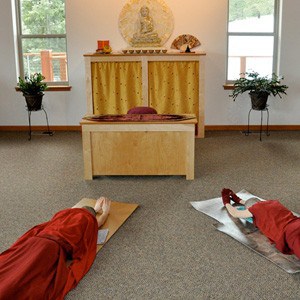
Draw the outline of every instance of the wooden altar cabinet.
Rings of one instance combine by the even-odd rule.
[[[115,122],[91,121],[83,119],[81,122],[82,130],[84,169],[84,178],[87,180],[92,180],[93,176],[102,175],[185,175],[188,180],[194,179],[195,126],[197,121],[195,117],[191,115],[191,119],[179,121]]]
[[[172,53],[146,54],[85,54],[86,91],[87,105],[87,114],[126,114],[129,109],[136,106],[149,106],[153,107],[161,114],[195,114],[197,118],[197,137],[204,137],[204,132],[205,86],[204,82],[205,64],[205,52],[189,53],[170,52]]]

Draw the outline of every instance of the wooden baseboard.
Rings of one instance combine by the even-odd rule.
[[[50,130],[53,131],[81,131],[81,127],[80,125],[76,126],[57,126],[59,125],[51,126],[50,124]],[[0,131],[28,131],[30,127],[26,126],[0,126]],[[47,126],[32,126],[31,129],[33,131],[43,131],[47,130]]]
[[[248,129],[248,125],[209,125],[205,126],[205,131],[244,131]],[[269,125],[268,129],[270,130],[268,131],[299,131],[300,129],[300,125]],[[251,125],[249,130],[260,130],[260,125]],[[266,130],[266,126],[264,124],[261,129]]]
[[[205,131],[242,131],[247,130],[247,125],[206,125],[205,127]],[[269,131],[299,131],[300,129],[300,125],[269,125]],[[56,126],[50,126],[50,130],[53,131],[81,131],[81,127],[80,125],[64,126],[54,125]],[[28,131],[28,126],[0,126],[0,131]],[[32,131],[40,131],[47,130],[47,126],[32,126]],[[258,125],[251,125],[249,130],[260,130],[260,126]],[[264,125],[262,130],[266,130],[266,126]]]

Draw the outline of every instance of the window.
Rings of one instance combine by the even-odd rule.
[[[240,73],[252,71],[258,72],[261,76],[266,76],[276,72],[277,64],[277,52],[278,32],[279,0],[229,0],[228,27],[228,50],[227,73],[227,81],[232,81],[240,77]]]
[[[32,73],[40,72],[45,76],[45,80],[51,85],[57,85],[68,84],[67,63],[66,38],[65,19],[65,0],[16,0],[17,16],[17,27],[19,62],[20,74],[21,78]]]

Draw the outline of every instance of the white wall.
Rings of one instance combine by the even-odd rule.
[[[119,50],[127,46],[118,29],[118,18],[126,0],[91,0],[87,1],[77,0],[66,0],[69,71],[69,78],[72,88],[71,92],[47,92],[44,98],[44,105],[49,115],[50,125],[77,125],[86,111],[84,61],[82,54],[95,51],[98,39],[109,39],[113,50]],[[250,102],[247,95],[240,97],[234,103],[228,96],[230,92],[223,89],[225,81],[226,41],[227,0],[187,0],[183,2],[176,0],[164,0],[173,12],[175,22],[174,31],[172,35],[165,46],[169,48],[174,38],[185,33],[194,35],[203,43],[199,49],[207,52],[206,63],[206,92],[205,121],[206,125],[241,125],[247,123],[247,114],[250,107]],[[270,125],[300,125],[300,119],[300,75],[299,71],[300,67],[298,56],[300,52],[300,20],[298,12],[300,11],[300,1],[290,0],[283,0],[283,11],[281,65],[280,73],[285,75],[285,84],[289,85],[288,94],[284,100],[274,99],[270,102]],[[0,7],[0,126],[17,125],[28,125],[23,96],[14,90],[17,81],[16,66],[14,54],[14,41],[11,11],[11,0],[1,0]],[[42,113],[36,112],[32,117],[33,125],[41,125],[45,122]],[[253,122],[258,124],[259,120],[258,115],[254,117]]]

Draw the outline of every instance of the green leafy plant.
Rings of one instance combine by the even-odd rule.
[[[274,97],[278,96],[282,99],[282,94],[286,94],[286,91],[289,87],[280,83],[283,78],[284,77],[280,77],[273,73],[271,77],[265,76],[259,76],[259,73],[255,72],[247,72],[245,73],[241,73],[242,77],[238,79],[234,82],[234,90],[230,96],[235,101],[237,97],[245,92],[249,91],[250,95],[252,94],[256,94],[259,96],[262,94],[266,94],[270,95],[271,93]]]
[[[23,94],[24,95],[35,95],[40,94],[47,89],[47,83],[46,83],[42,81],[46,78],[40,73],[34,73],[29,76],[25,76],[25,77],[23,80],[20,76],[19,79],[18,85]]]

